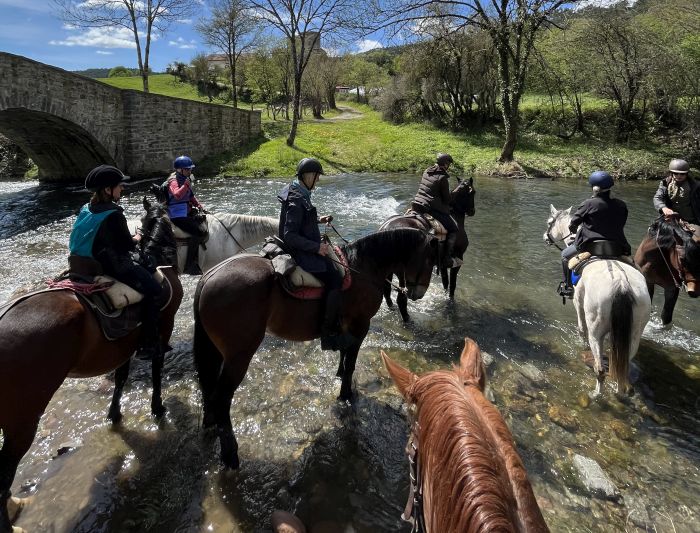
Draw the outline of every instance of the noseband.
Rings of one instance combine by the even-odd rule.
[[[545,235],[547,239],[546,243],[549,245],[553,245],[562,252],[565,249],[559,245],[558,242],[564,242],[565,244],[566,239],[570,237],[573,234],[570,232],[566,235],[560,239],[556,239],[552,236],[551,232],[557,219],[555,217],[548,225]]]

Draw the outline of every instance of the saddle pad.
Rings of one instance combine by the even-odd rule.
[[[587,264],[600,260],[613,260],[621,262],[637,268],[632,256],[617,256],[613,257],[603,256],[593,256],[588,252],[583,252],[576,255],[569,260],[568,265],[569,269],[579,274]]]
[[[319,279],[297,266],[292,274],[282,279],[282,285],[286,292],[294,298],[308,300],[321,299],[324,293],[323,284]],[[352,278],[347,264],[347,260],[338,247],[334,246],[330,256],[338,262],[334,263],[338,271],[343,277],[343,282],[340,290],[346,290],[351,286]],[[290,277],[297,275],[304,281],[304,285],[291,284]],[[314,282],[318,285],[309,285]]]
[[[296,266],[287,277],[291,285],[298,288],[321,288],[325,286],[317,277],[298,266]],[[344,280],[347,273],[345,258],[338,247],[334,246],[330,248],[328,257],[332,260],[336,269]]]
[[[104,283],[112,283],[112,285],[104,292],[114,309],[122,309],[130,305],[140,302],[143,298],[143,294],[137,291],[133,288],[111,277],[102,275],[94,277],[94,282],[99,284]],[[159,267],[153,275],[156,281],[162,286],[165,278]]]

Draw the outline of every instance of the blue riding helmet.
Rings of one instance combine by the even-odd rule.
[[[191,169],[196,167],[193,161],[189,156],[181,155],[175,159],[174,164],[174,169],[181,169],[186,168]]]
[[[614,181],[612,177],[608,172],[604,171],[596,171],[589,175],[589,183],[591,187],[598,187],[602,190],[608,189],[614,186]]]

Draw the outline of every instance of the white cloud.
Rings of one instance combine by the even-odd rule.
[[[379,41],[368,39],[364,39],[356,43],[358,53],[366,52],[367,51],[378,48],[382,48],[383,46]]]
[[[197,46],[196,41],[192,40],[188,42],[184,40],[181,36],[176,41],[170,40],[168,45],[177,47],[180,49],[195,49]]]
[[[95,52],[99,55],[113,55],[113,52],[109,51],[98,50]]]
[[[105,48],[136,48],[132,31],[125,28],[113,27],[111,28],[92,28],[81,34],[71,35],[64,40],[52,40],[48,43],[55,46],[87,46]]]
[[[181,19],[177,21],[177,22],[181,24],[188,24],[188,25],[192,23],[192,19]]]

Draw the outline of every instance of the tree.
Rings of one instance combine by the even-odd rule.
[[[203,20],[196,25],[196,29],[207,44],[225,55],[228,61],[232,95],[233,106],[237,108],[237,93],[236,88],[237,64],[242,54],[256,45],[259,34],[257,21],[245,7],[243,0],[215,0],[211,8],[211,17]]]
[[[149,57],[153,30],[164,33],[173,22],[185,18],[193,14],[198,4],[197,0],[92,0],[75,2],[77,0],[51,0],[59,11],[59,15],[64,22],[82,28],[108,28],[119,27],[126,28],[133,36],[137,53],[139,73],[143,82],[143,91],[148,92]],[[141,36],[145,32],[145,43],[142,48]]]
[[[110,69],[108,76],[109,78],[116,77],[127,77],[132,76],[132,71],[124,66],[117,66]]]
[[[542,28],[547,26],[564,5],[576,4],[579,0],[376,0],[376,8],[383,26],[395,26],[397,32],[408,27],[432,22],[436,19],[455,30],[464,26],[475,26],[487,32],[496,48],[501,111],[505,132],[505,140],[499,159],[502,163],[512,161],[517,143],[519,124],[519,104],[525,89],[526,76],[530,57],[536,36]]]
[[[379,66],[375,63],[367,61],[359,57],[355,57],[349,73],[349,81],[356,86],[356,99],[358,103],[361,101],[360,89],[362,88],[365,102],[368,101],[369,86],[372,82],[377,80],[382,76],[382,72]]]
[[[302,76],[312,56],[319,48],[321,37],[348,27],[355,18],[352,13],[362,8],[362,3],[355,0],[246,0],[251,8],[267,23],[285,36],[291,56],[293,72],[293,102],[292,123],[286,145],[293,146],[297,132],[302,88]]]

